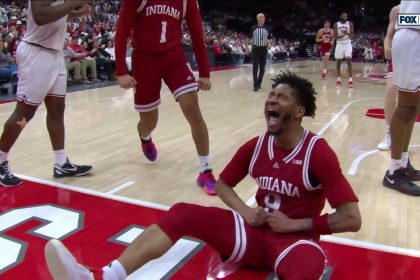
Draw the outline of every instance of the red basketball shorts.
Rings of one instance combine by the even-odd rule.
[[[148,112],[158,108],[161,101],[160,94],[163,80],[169,88],[176,101],[182,94],[198,90],[198,84],[195,79],[193,73],[182,48],[178,48],[171,51],[163,53],[144,53],[134,50],[132,54],[132,75],[137,81],[134,98],[135,107],[138,112]]]
[[[229,263],[236,263],[240,265],[257,269],[274,270],[278,276],[288,279],[297,273],[315,276],[303,279],[319,279],[323,272],[325,263],[325,257],[322,249],[318,243],[300,236],[290,236],[274,233],[267,225],[260,227],[253,227],[247,224],[239,214],[233,211],[214,207],[207,207],[184,203],[178,203],[173,206],[158,225],[174,243],[184,235],[203,240],[207,244],[220,253],[223,260]]]
[[[329,44],[324,43],[320,43],[320,52],[321,56],[324,56],[326,54],[331,54],[332,50],[332,48],[331,44],[327,43]]]

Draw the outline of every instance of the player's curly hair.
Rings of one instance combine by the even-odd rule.
[[[308,116],[313,118],[315,116],[316,106],[316,97],[317,93],[313,87],[313,85],[310,81],[295,74],[288,70],[286,71],[281,71],[272,81],[274,82],[272,86],[273,90],[278,84],[287,84],[293,89],[292,93],[296,99],[298,103],[305,108],[305,112],[304,116]]]

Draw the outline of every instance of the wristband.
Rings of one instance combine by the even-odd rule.
[[[313,232],[320,234],[332,234],[332,232],[329,226],[328,221],[328,214],[323,214],[325,215],[315,217],[312,219],[313,225]]]

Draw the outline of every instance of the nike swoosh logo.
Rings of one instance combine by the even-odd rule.
[[[394,184],[394,180],[392,180],[387,177],[386,176],[387,181],[392,184]]]
[[[76,171],[77,169],[77,167],[75,166],[71,168],[69,168],[66,170],[65,171],[69,170],[67,171]]]
[[[75,166],[71,167],[73,168],[68,168],[58,167],[57,169],[63,172],[66,172],[77,171],[77,167]]]

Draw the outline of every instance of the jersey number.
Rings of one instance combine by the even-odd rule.
[[[265,196],[264,201],[265,206],[266,204],[265,210],[266,212],[271,213],[271,212],[276,210],[279,211],[280,209],[281,203],[281,199],[280,195],[273,193],[269,193]]]
[[[344,27],[338,30],[339,36],[341,36],[345,35],[344,32],[346,31],[348,34],[349,32],[348,28]]]
[[[166,43],[167,41],[166,37],[167,27],[167,23],[168,22],[164,21],[162,23],[162,29],[161,34],[160,43]]]

